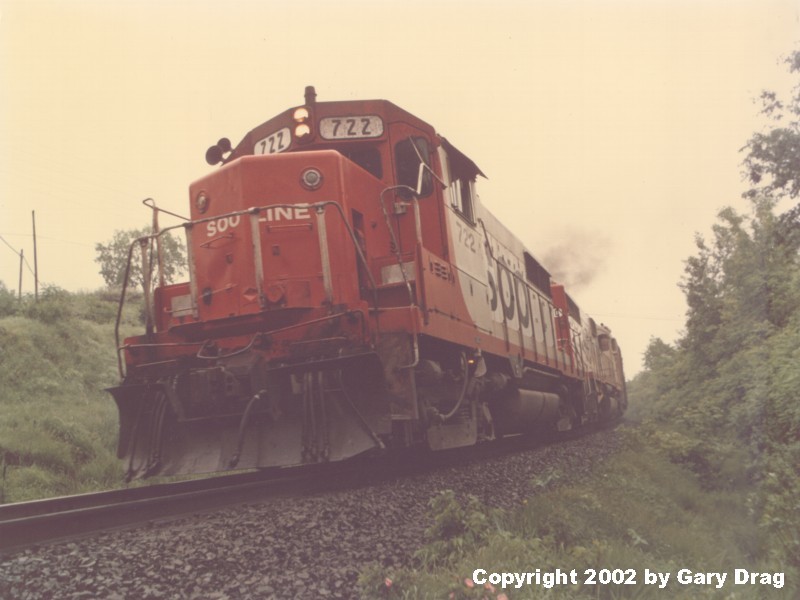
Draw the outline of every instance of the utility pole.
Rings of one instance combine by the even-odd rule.
[[[36,228],[35,215],[35,211],[32,211],[33,238],[34,254],[34,269],[35,291],[35,301],[38,302],[38,271],[37,248]]]
[[[20,302],[22,298],[22,282],[23,272],[24,254],[24,250],[20,249],[20,268],[19,277],[18,298]]]

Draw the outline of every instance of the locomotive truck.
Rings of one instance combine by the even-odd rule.
[[[435,450],[463,447],[505,436],[568,430],[619,418],[627,405],[621,352],[609,328],[590,318],[524,245],[485,208],[475,191],[482,173],[475,162],[422,120],[386,100],[318,102],[313,87],[306,88],[304,102],[253,128],[234,148],[225,137],[206,151],[207,162],[220,167],[189,185],[190,216],[177,226],[155,230],[130,246],[129,265],[138,247],[144,274],[145,333],[117,342],[121,383],[110,390],[120,413],[118,456],[125,461],[128,479],[158,475],[297,465],[342,460],[365,453],[423,445]],[[158,243],[173,228],[185,231],[189,281],[165,284]],[[120,302],[120,316],[129,282],[127,274]]]

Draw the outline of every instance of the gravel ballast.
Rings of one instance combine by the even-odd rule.
[[[511,509],[537,491],[533,481],[553,472],[561,482],[583,476],[617,447],[618,433],[610,428],[582,438],[488,458],[477,458],[454,465],[426,469],[424,473],[384,478],[377,482],[300,497],[272,499],[145,525],[134,529],[113,531],[73,541],[40,546],[0,558],[0,599],[113,599],[189,598],[206,599],[273,598],[359,598],[356,583],[359,571],[375,561],[387,567],[408,565],[414,552],[424,543],[424,531],[430,524],[429,500],[442,490],[453,489],[459,498],[472,493],[488,506]]]

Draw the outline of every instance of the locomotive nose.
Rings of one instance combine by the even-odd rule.
[[[342,162],[347,159],[334,150],[245,156],[193,184],[190,193],[193,200],[192,218],[198,223],[192,227],[189,245],[196,290],[202,295],[197,304],[199,321],[212,321],[277,309],[313,310],[322,306],[341,305],[351,306],[359,301],[355,242],[351,237]]]

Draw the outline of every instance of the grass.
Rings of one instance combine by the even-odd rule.
[[[457,518],[461,526],[432,528],[412,569],[388,571],[379,565],[370,566],[360,578],[364,597],[411,598],[610,598],[721,598],[753,599],[794,597],[798,576],[784,565],[767,564],[765,548],[768,544],[747,511],[747,487],[728,486],[724,489],[709,489],[688,466],[672,462],[664,449],[653,444],[637,425],[623,430],[626,446],[586,479],[551,485],[510,512],[490,512],[477,519],[475,506],[460,506],[452,496],[443,495],[432,509],[436,520]],[[576,571],[579,583],[590,569],[635,574],[636,585],[524,585],[519,589],[477,585],[470,578],[477,567],[489,573]],[[734,568],[760,572],[788,571],[784,587],[733,585]],[[679,570],[728,573],[725,586],[685,584],[675,581]],[[645,570],[672,574],[664,590],[644,582]]]
[[[114,295],[106,292],[71,294],[58,290],[51,290],[34,303],[29,297],[22,302],[0,303],[0,460],[2,474],[0,499],[6,503],[118,487],[122,484],[122,468],[115,456],[117,417],[114,402],[104,389],[118,382],[113,333],[117,302]],[[137,310],[133,309],[125,314],[124,329],[133,332],[139,327]]]

